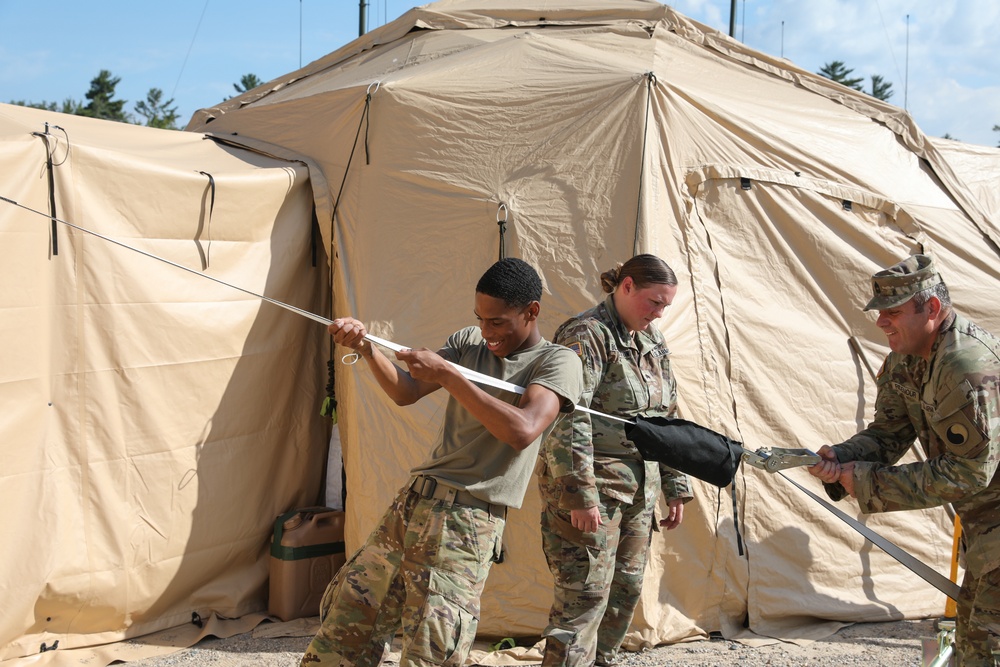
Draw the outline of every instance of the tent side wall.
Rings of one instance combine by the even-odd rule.
[[[0,392],[7,397],[0,432],[5,467],[0,476],[0,502],[10,509],[8,534],[21,536],[0,567],[6,604],[0,627],[0,659],[28,656],[57,641],[61,650],[115,641],[191,622],[192,615],[237,617],[266,608],[268,541],[275,516],[292,507],[316,504],[322,472],[326,425],[317,413],[325,382],[325,331],[321,325],[195,274],[202,274],[313,311],[323,311],[329,298],[325,268],[310,263],[312,195],[305,167],[214,145],[197,136],[1,107],[3,114],[39,131],[46,119],[67,129],[57,140],[56,197],[59,218],[189,268],[190,273],[70,227],[58,226],[58,254],[50,255],[45,153],[35,138],[28,154],[10,152],[19,141],[0,141],[3,192],[44,214],[40,216],[0,201],[3,245],[4,316]]]

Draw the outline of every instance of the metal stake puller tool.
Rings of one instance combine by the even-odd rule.
[[[822,460],[819,455],[807,449],[771,448],[761,448],[754,452],[745,449],[741,458],[744,463],[771,473],[791,468],[814,465]]]

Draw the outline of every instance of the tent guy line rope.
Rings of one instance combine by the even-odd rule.
[[[80,232],[91,235],[113,244],[230,288],[234,289],[329,327],[332,320],[309,311],[236,285],[135,247],[76,224],[47,214],[0,195],[0,200],[45,218],[54,220]],[[450,361],[447,362],[453,366],[465,377],[473,382],[490,386],[521,395],[526,391],[523,387],[483,374]],[[364,338],[368,341],[396,352],[407,350],[408,348],[367,333]],[[604,418],[629,424],[629,420],[606,414],[577,404],[576,409]]]

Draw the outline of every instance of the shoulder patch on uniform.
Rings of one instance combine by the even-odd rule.
[[[579,356],[583,357],[583,348],[582,343],[578,341],[574,341],[566,344],[566,348],[567,347]]]
[[[958,446],[965,444],[968,439],[969,435],[968,429],[963,424],[951,424],[946,431],[946,437],[951,444]]]

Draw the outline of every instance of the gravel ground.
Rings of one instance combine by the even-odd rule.
[[[708,640],[663,646],[641,652],[625,652],[620,663],[622,667],[701,667],[733,665],[751,667],[841,667],[851,665],[865,665],[869,667],[919,667],[922,663],[922,638],[933,638],[936,634],[933,620],[865,623],[848,626],[829,638],[803,646],[787,643],[781,643],[759,647],[749,647],[717,637]],[[309,637],[281,638],[254,637],[253,631],[225,639],[207,638],[193,647],[169,655],[127,663],[132,667],[177,667],[208,665],[219,667],[297,667],[302,654],[309,641]]]

